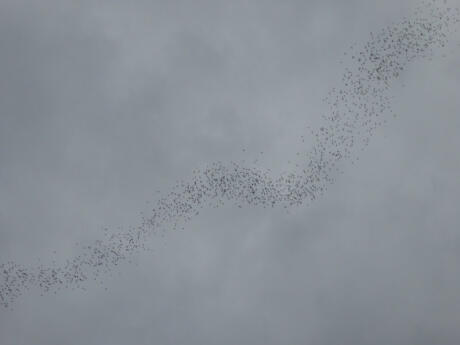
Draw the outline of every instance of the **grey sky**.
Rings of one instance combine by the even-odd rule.
[[[340,58],[351,44],[363,42],[371,32],[398,20],[419,2],[415,1],[208,1],[79,1],[72,2],[2,0],[0,7],[0,259],[28,263],[69,258],[77,249],[73,244],[101,238],[101,228],[136,225],[155,197],[155,190],[167,190],[175,180],[188,177],[192,169],[215,160],[254,160],[262,150],[261,164],[283,171],[300,147],[305,125],[315,125],[326,108],[321,99],[341,76]],[[180,231],[152,239],[153,252],[136,257],[137,265],[122,265],[121,275],[105,279],[109,290],[89,284],[87,291],[68,291],[42,297],[32,291],[16,302],[13,311],[0,310],[0,344],[8,344],[458,344],[460,340],[460,236],[457,209],[460,201],[459,110],[460,55],[457,36],[451,43],[453,54],[414,64],[402,77],[406,88],[394,87],[398,117],[377,132],[357,165],[345,165],[345,172],[321,200],[287,214],[281,210],[241,209],[229,206],[206,211]]]

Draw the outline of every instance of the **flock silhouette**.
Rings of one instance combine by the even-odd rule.
[[[240,163],[217,161],[194,171],[190,180],[178,182],[172,189],[157,201],[149,217],[143,217],[140,225],[117,233],[111,233],[106,229],[100,240],[80,248],[80,254],[60,264],[46,265],[38,263],[34,266],[23,266],[13,262],[0,263],[0,304],[6,307],[30,288],[39,289],[43,292],[57,292],[61,289],[84,288],[86,281],[102,279],[121,263],[140,251],[147,250],[146,244],[149,237],[164,228],[182,226],[206,207],[218,207],[229,201],[240,207],[251,205],[265,207],[290,207],[311,202],[322,195],[341,172],[340,161],[354,161],[358,158],[360,150],[366,147],[375,132],[392,112],[389,91],[392,82],[398,78],[410,62],[416,59],[431,58],[436,50],[445,46],[451,34],[456,31],[460,19],[460,9],[449,7],[446,1],[432,1],[422,3],[411,16],[370,35],[370,39],[362,46],[352,46],[345,54],[348,64],[343,73],[341,84],[331,89],[325,98],[329,111],[322,116],[324,125],[308,134],[314,136],[314,145],[305,152],[298,152],[294,171],[273,177],[270,170],[255,166],[248,167]]]

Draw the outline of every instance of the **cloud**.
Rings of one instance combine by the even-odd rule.
[[[52,12],[53,4],[44,2],[33,8],[7,3],[9,22],[1,34],[7,53],[0,68],[9,82],[2,82],[2,256],[26,263],[60,249],[57,260],[67,258],[78,240],[89,241],[100,236],[97,227],[136,224],[141,202],[152,198],[151,191],[173,185],[190,167],[225,157],[225,161],[241,159],[241,146],[252,150],[244,158],[268,147],[263,159],[278,167],[285,162],[305,121],[305,109],[312,109],[307,121],[315,122],[322,106],[306,107],[313,96],[284,91],[328,89],[338,67],[322,61],[333,61],[344,49],[340,45],[329,47],[318,29],[311,38],[308,23],[295,13],[327,15],[335,3],[298,8],[294,1],[281,5],[84,5],[77,12],[65,7]],[[4,343],[65,343],[70,337],[84,343],[368,343],[376,339],[386,343],[412,343],[432,340],[456,343],[455,170],[454,130],[444,134],[455,123],[456,98],[442,96],[456,85],[444,66],[451,60],[416,66],[405,78],[409,91],[430,80],[439,87],[422,88],[422,93],[402,91],[404,112],[387,133],[389,140],[378,139],[355,169],[350,167],[328,195],[309,209],[298,211],[293,219],[280,212],[228,209],[209,212],[190,224],[184,232],[168,236],[166,245],[153,243],[157,254],[139,257],[140,267],[123,270],[122,278],[110,278],[111,293],[96,289],[23,300],[13,312],[1,313]],[[350,31],[331,28],[328,34],[347,46],[353,22],[369,24],[358,1],[347,7],[342,21]],[[398,5],[390,3],[380,10],[366,8],[369,19],[393,11]],[[433,110],[447,115],[453,122],[433,120]],[[443,108],[429,109],[429,100],[436,98]],[[432,145],[411,138],[421,133]],[[429,156],[419,146],[432,147]]]

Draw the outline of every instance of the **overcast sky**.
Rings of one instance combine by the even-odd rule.
[[[232,161],[259,159],[260,164],[280,171],[289,169],[288,161],[311,143],[299,141],[307,125],[315,126],[327,107],[320,101],[342,76],[341,57],[351,44],[365,42],[370,33],[403,18],[419,1],[388,0],[178,1],[48,1],[0,0],[0,262],[11,260],[27,265],[37,262],[62,261],[78,252],[75,242],[89,243],[102,237],[102,227],[113,229],[138,224],[157,197],[156,190],[166,191],[179,179],[187,178],[193,169],[215,160]],[[449,55],[412,64],[392,90],[397,117],[378,131],[356,165],[343,164],[345,172],[320,200],[290,212],[228,206],[205,211],[182,230],[151,238],[153,252],[134,257],[135,264],[123,264],[117,275],[104,278],[107,288],[87,283],[87,291],[72,290],[41,296],[34,290],[15,302],[13,310],[0,308],[0,341],[1,345],[236,344],[348,344],[359,345],[460,344],[460,222],[457,214],[460,203],[460,116],[460,35],[452,40]]]

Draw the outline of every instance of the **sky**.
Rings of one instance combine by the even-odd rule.
[[[36,262],[62,261],[78,253],[77,243],[89,243],[102,237],[102,228],[117,229],[138,224],[161,192],[190,176],[193,169],[214,161],[255,161],[276,171],[289,170],[297,152],[312,143],[300,141],[306,126],[316,126],[327,108],[322,99],[339,81],[344,69],[341,59],[351,44],[364,42],[374,32],[411,13],[419,1],[238,1],[43,1],[2,0],[0,8],[0,262],[11,260],[26,265]],[[182,229],[167,229],[166,235],[150,238],[151,252],[141,253],[104,280],[105,286],[88,282],[86,291],[68,290],[42,296],[33,289],[15,302],[12,310],[0,308],[0,344],[26,344],[256,344],[458,344],[460,340],[460,229],[457,211],[460,200],[459,84],[460,80],[460,34],[451,39],[446,55],[413,63],[392,87],[396,117],[378,130],[356,164],[343,163],[344,172],[321,199],[290,210],[231,206],[205,210]]]

